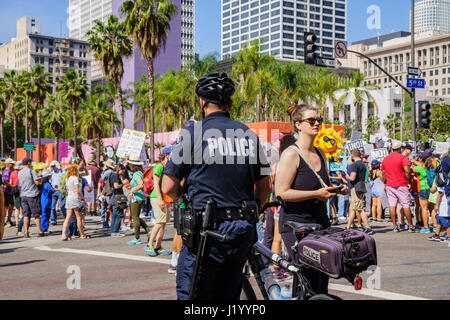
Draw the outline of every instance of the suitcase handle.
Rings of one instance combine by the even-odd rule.
[[[344,264],[356,266],[357,264],[358,263],[362,261],[367,259],[369,256],[371,261],[372,260],[373,261],[372,255],[373,254],[369,253],[364,256],[359,258],[355,258],[347,259],[349,258],[344,258]]]

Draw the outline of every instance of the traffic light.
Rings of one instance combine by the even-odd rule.
[[[317,47],[315,43],[317,41],[317,37],[314,33],[310,32],[304,32],[304,64],[315,65],[315,61],[317,57],[316,51]]]
[[[418,112],[419,118],[419,128],[424,129],[429,129],[431,124],[431,105],[429,102],[425,101],[419,101],[419,108]]]

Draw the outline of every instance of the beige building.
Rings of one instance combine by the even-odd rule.
[[[419,67],[422,72],[422,76],[426,81],[426,91],[418,89],[417,94],[423,97],[435,97],[450,98],[450,33],[446,33],[435,31],[431,31],[415,35],[415,67]],[[401,36],[384,41],[380,40],[375,43],[368,41],[361,41],[348,48],[354,51],[361,52],[373,60],[396,79],[406,87],[408,78],[407,67],[412,66],[411,61],[411,39],[410,35],[401,34]],[[349,53],[347,59],[339,59],[344,67],[351,67],[358,68],[365,78],[365,84],[375,84],[381,88],[393,88],[400,87],[373,64],[366,59],[362,58],[355,54]]]
[[[43,66],[46,72],[51,72],[50,81],[54,83],[65,76],[67,72],[73,69],[80,71],[87,77],[85,81],[89,86],[91,82],[89,45],[85,41],[45,36],[40,34],[39,20],[27,17],[23,17],[17,21],[17,37],[12,39],[10,42],[0,46],[0,69],[7,70],[15,70],[19,71],[26,70],[30,70],[34,65],[39,64]]]

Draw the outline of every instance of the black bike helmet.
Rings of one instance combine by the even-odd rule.
[[[196,94],[208,103],[213,103],[222,106],[227,105],[230,101],[231,97],[235,92],[235,85],[232,79],[229,78],[226,73],[209,73],[202,77],[199,81],[196,87]]]

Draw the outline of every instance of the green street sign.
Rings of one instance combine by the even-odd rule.
[[[36,149],[35,145],[31,143],[25,143],[24,146],[24,150],[27,151],[35,151]]]

